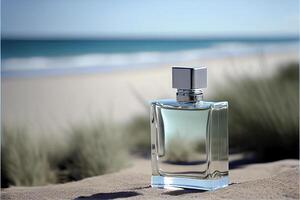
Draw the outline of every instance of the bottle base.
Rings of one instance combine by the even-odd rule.
[[[172,177],[156,176],[152,176],[151,179],[151,185],[152,187],[161,188],[185,188],[189,189],[208,190],[214,190],[228,186],[229,182],[229,180],[228,176],[225,176],[221,178],[217,179],[210,180],[208,179],[198,179],[186,178]]]

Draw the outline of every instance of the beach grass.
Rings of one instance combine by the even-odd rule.
[[[150,147],[151,143],[150,126],[150,121],[148,117],[143,115],[136,117],[127,124],[124,129],[125,131],[126,139],[129,149],[130,153],[136,155],[144,157],[150,157]]]
[[[72,181],[92,176],[100,175],[116,171],[123,167],[127,166],[128,151],[126,146],[122,141],[120,134],[115,126],[101,122],[95,123],[72,126],[69,131],[64,132],[64,137],[58,138],[48,137],[42,134],[41,135],[33,134],[25,128],[12,129],[2,128],[2,138],[1,187],[7,187],[11,185],[20,186],[26,186],[45,185],[51,183],[56,183]]]
[[[24,129],[9,129],[5,127],[2,130],[2,148],[1,154],[2,158],[1,167],[1,187],[6,187],[10,185],[14,185],[18,186],[25,185],[27,186],[42,185],[50,183],[55,183],[56,181],[55,171],[51,167],[49,153],[47,144],[40,142],[40,139]]]
[[[299,67],[299,63],[291,63],[281,67],[277,74],[270,77],[258,78],[248,78],[241,80],[232,79],[227,87],[220,87],[218,94],[214,99],[229,101],[229,141],[230,147],[232,152],[250,151],[255,152],[257,159],[261,161],[266,161],[277,160],[287,158],[299,158]]]
[[[69,133],[70,135],[68,142],[68,149],[66,155],[63,160],[59,163],[60,177],[66,177],[63,179],[72,180],[78,180],[84,178],[113,172],[118,170],[128,164],[127,160],[128,156],[127,151],[127,147],[121,138],[121,134],[116,126],[106,124],[100,121],[99,123],[95,123],[77,126],[72,127]]]

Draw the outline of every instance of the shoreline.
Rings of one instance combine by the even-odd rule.
[[[153,68],[175,62],[191,62],[199,60],[218,60],[225,59],[228,57],[241,57],[239,58],[249,57],[261,54],[281,54],[292,53],[298,50],[295,43],[278,48],[275,44],[275,49],[272,45],[257,47],[254,46],[246,48],[237,46],[233,51],[234,43],[233,46],[228,46],[229,49],[225,49],[226,45],[218,47],[211,47],[207,49],[195,49],[178,51],[162,52],[140,52],[116,54],[86,54],[75,56],[49,57],[32,57],[3,59],[1,74],[2,78],[30,78],[56,76],[67,76],[98,73],[111,73],[144,69]],[[112,60],[116,59],[117,63],[113,64],[104,62],[103,58],[107,58],[113,62]],[[132,61],[137,60],[141,59],[145,61],[134,62]],[[167,57],[166,61],[160,57]],[[121,58],[122,64],[118,63]],[[87,60],[89,61],[87,66]],[[21,69],[20,66],[24,66]],[[80,64],[77,63],[83,62]]]

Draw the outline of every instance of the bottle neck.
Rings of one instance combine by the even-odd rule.
[[[176,98],[177,101],[180,102],[197,102],[203,100],[203,93],[201,89],[177,89]]]

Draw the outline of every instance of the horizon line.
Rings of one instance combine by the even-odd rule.
[[[299,34],[261,34],[259,35],[245,34],[219,35],[213,34],[201,35],[184,35],[180,36],[164,35],[158,36],[160,35],[125,35],[121,36],[113,35],[91,36],[69,36],[65,35],[55,36],[17,36],[19,35],[11,36],[1,34],[1,40],[190,40],[199,39],[197,40],[222,39],[291,39],[295,40],[295,39],[299,40]]]

